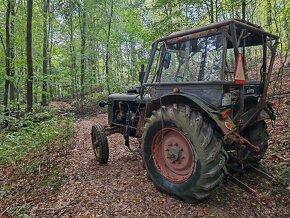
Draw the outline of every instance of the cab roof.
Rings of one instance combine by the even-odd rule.
[[[244,30],[245,30],[250,33],[253,33],[248,37],[247,38],[247,45],[258,45],[262,43],[262,36],[267,36],[271,38],[272,40],[276,39],[276,41],[279,37],[263,30],[260,26],[253,24],[249,22],[238,19],[228,19],[230,20],[219,21],[221,22],[212,23],[208,25],[199,27],[197,28],[193,28],[172,33],[169,35],[165,37],[159,39],[155,42],[158,43],[164,41],[170,42],[171,41],[173,42],[186,40],[192,38],[197,38],[215,34],[220,33],[221,33],[221,29],[227,29],[227,31],[223,31],[227,34],[231,35],[230,32],[230,26],[235,26],[237,35],[241,35],[239,34]]]

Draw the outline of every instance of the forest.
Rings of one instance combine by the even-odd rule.
[[[283,0],[143,0],[3,0],[0,3],[0,179],[0,217],[53,216],[140,216],[186,216],[190,213],[197,217],[268,216],[289,217],[290,169],[290,133],[289,123],[290,119],[290,61],[289,57],[290,47],[290,1]],[[97,121],[106,125],[106,111],[98,106],[98,101],[106,98],[109,94],[126,92],[128,88],[139,84],[139,73],[142,64],[147,65],[152,42],[173,32],[198,27],[232,18],[243,19],[260,26],[266,31],[279,36],[279,43],[269,90],[269,100],[273,101],[277,116],[276,129],[268,123],[270,135],[270,151],[263,164],[277,179],[274,185],[268,184],[261,185],[260,180],[250,181],[262,189],[260,197],[254,199],[236,188],[228,187],[195,207],[180,201],[175,200],[157,191],[144,175],[137,149],[137,141],[133,147],[133,154],[117,145],[123,144],[122,137],[109,138],[114,154],[111,165],[106,168],[94,165],[93,154],[90,145],[90,128]],[[239,208],[240,204],[245,204],[246,208]],[[125,183],[126,177],[132,178]],[[109,204],[114,201],[115,207]],[[95,191],[94,186],[100,189]]]

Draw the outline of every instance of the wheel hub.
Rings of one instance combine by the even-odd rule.
[[[164,128],[158,131],[153,140],[152,149],[152,155],[154,163],[157,169],[161,175],[170,181],[174,183],[181,183],[189,179],[194,171],[195,167],[195,157],[193,152],[192,145],[183,133],[178,130],[174,128]]]
[[[170,148],[165,151],[168,151],[168,155],[167,158],[168,158],[173,162],[171,163],[176,163],[177,161],[180,162],[181,160],[182,154],[180,153],[184,150],[177,145],[179,144],[173,144],[175,145],[169,144],[169,146]]]

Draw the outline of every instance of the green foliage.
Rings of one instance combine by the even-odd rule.
[[[10,193],[11,189],[11,187],[9,186],[4,186],[0,188],[0,200],[6,196],[6,195]]]
[[[290,166],[287,166],[287,167],[283,169],[280,175],[280,178],[283,185],[288,186],[286,185],[290,186]]]
[[[43,1],[37,0],[33,6],[33,29],[32,33],[33,43],[33,56],[34,76],[33,87],[35,103],[41,101],[42,94],[46,94],[50,98],[68,96],[75,99],[80,100],[81,89],[85,93],[94,92],[94,87],[102,87],[100,93],[106,93],[108,86],[114,92],[122,92],[125,87],[138,83],[138,73],[141,64],[146,64],[152,41],[169,34],[174,31],[207,24],[212,20],[219,21],[231,18],[241,18],[241,1],[223,0],[219,1],[159,0],[129,0],[113,1],[113,13],[111,13],[111,0],[105,0],[97,1],[93,0],[59,1],[50,1],[50,5],[47,22],[49,31],[48,52],[48,76],[42,74],[43,62],[42,51],[43,41],[43,24],[44,20],[43,7]],[[16,88],[16,101],[10,101],[10,108],[26,102],[26,56],[25,52],[26,46],[26,5],[25,1],[15,1],[16,14],[10,17],[14,21],[15,33],[11,33],[11,38],[14,45],[15,57],[11,59],[11,65],[15,70],[14,75],[7,76],[5,72],[5,22],[7,6],[6,1],[1,1],[0,10],[4,16],[0,16],[0,35],[3,40],[4,44],[0,46],[0,86],[4,88],[5,78],[13,82]],[[263,0],[258,3],[254,1],[246,1],[246,19],[262,26],[267,30],[282,37],[279,51],[284,55],[289,48],[288,44],[290,33],[288,22],[290,14],[290,1],[278,0],[274,2]],[[48,82],[48,93],[43,91],[43,81]],[[83,76],[81,72],[81,60],[86,61]],[[3,99],[3,88],[0,92],[0,99]],[[106,56],[108,63],[108,72],[106,68]],[[85,44],[82,43],[82,35],[85,39]],[[107,30],[111,27],[110,36]]]
[[[283,168],[279,174],[279,175],[273,185],[273,192],[277,194],[281,194],[285,192],[290,192],[289,188],[290,186],[290,168],[289,164]]]
[[[9,117],[8,122],[8,129],[2,130],[0,133],[0,164],[10,164],[14,163],[19,160],[23,159],[25,155],[32,151],[36,151],[45,148],[45,146],[58,146],[62,144],[69,137],[73,130],[73,120],[70,115],[58,116],[46,112],[42,113],[30,114],[21,119],[18,119]]]
[[[28,212],[33,205],[33,203],[32,202],[28,202],[28,203],[21,205],[9,207],[7,211],[10,214],[14,216],[12,217],[19,217],[24,218],[32,217],[36,216],[27,212],[27,210]]]
[[[281,137],[281,141],[284,143],[290,143],[290,132],[287,132]]]
[[[59,189],[63,182],[63,171],[58,169],[55,169],[51,171],[49,176],[46,179],[39,182],[38,183],[39,186],[41,187],[56,190],[54,189]]]

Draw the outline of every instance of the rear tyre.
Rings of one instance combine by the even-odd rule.
[[[97,123],[96,125],[92,126],[91,132],[92,144],[94,153],[97,161],[102,164],[106,164],[108,162],[109,156],[109,149],[108,144],[107,137],[105,134],[104,128],[99,124]]]
[[[247,129],[243,132],[243,136],[255,145],[259,146],[261,152],[257,153],[256,153],[251,150],[247,149],[244,153],[244,160],[245,160],[247,164],[253,165],[257,165],[264,156],[268,147],[269,134],[268,133],[267,129],[267,125],[265,121],[259,121]]]
[[[143,159],[146,169],[154,184],[161,190],[177,198],[190,202],[195,202],[203,199],[210,195],[214,189],[218,186],[224,175],[225,159],[222,140],[218,138],[217,133],[214,132],[212,123],[204,117],[200,112],[192,110],[187,106],[183,105],[170,105],[153,113],[148,122],[146,123],[142,137]]]

